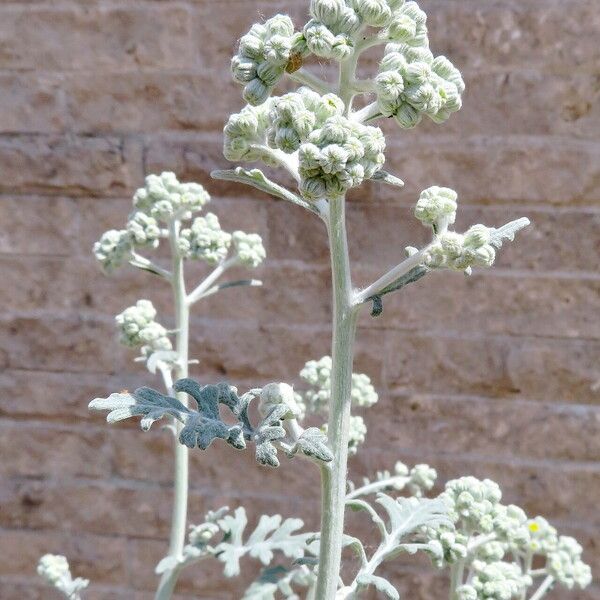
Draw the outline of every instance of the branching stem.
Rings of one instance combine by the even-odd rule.
[[[174,374],[176,379],[187,377],[188,373],[189,347],[189,305],[186,299],[186,292],[183,259],[178,250],[180,224],[179,220],[173,220],[170,225],[170,240],[173,268],[172,286],[175,305],[176,327],[176,349],[178,356],[178,362]],[[187,447],[177,440],[182,426],[177,420],[174,425],[176,435],[174,441],[174,493],[169,550],[168,555],[178,558],[182,556],[187,525],[188,483],[189,477],[189,452]],[[169,600],[173,593],[180,569],[172,569],[165,572],[162,576],[154,600]],[[187,406],[187,394],[179,394],[178,399]]]

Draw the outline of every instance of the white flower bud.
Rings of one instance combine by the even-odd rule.
[[[271,87],[266,84],[259,78],[255,78],[246,85],[244,89],[243,96],[244,100],[249,104],[253,106],[257,106],[265,102],[271,93]]]
[[[346,7],[343,0],[311,0],[310,7],[310,15],[316,20],[328,26],[334,25],[339,19]]]
[[[142,347],[142,354],[148,355],[157,350],[168,350],[172,348],[167,331],[164,327],[155,321],[156,311],[152,303],[148,300],[139,300],[135,305],[128,308],[114,318],[120,333],[120,340],[123,345],[130,347]]]
[[[464,239],[466,245],[474,248],[478,248],[489,243],[491,237],[490,230],[487,226],[481,224],[477,224],[470,227],[465,234]]]
[[[38,574],[51,585],[61,592],[66,598],[79,598],[81,593],[89,584],[89,580],[79,578],[73,579],[69,567],[67,560],[64,556],[47,554],[40,559],[37,569]]]
[[[137,190],[134,196],[133,203],[136,209],[155,219],[167,222],[174,218],[186,219],[190,217],[192,212],[200,210],[210,200],[210,196],[200,184],[194,183],[180,183],[173,172],[164,172],[160,175],[149,175],[145,181],[145,187]]]
[[[377,75],[375,79],[375,84],[377,93],[380,99],[391,100],[395,106],[404,89],[404,79],[400,73],[395,71],[385,71]]]
[[[211,213],[207,213],[205,217],[198,217],[192,223],[190,228],[182,229],[180,233],[180,244],[179,248],[181,255],[187,258],[198,259],[202,260],[211,265],[215,265],[226,258],[231,242],[231,235],[221,229],[217,216]]]
[[[397,109],[394,118],[400,127],[407,129],[413,128],[420,123],[422,118],[420,113],[414,107],[404,101]]]
[[[456,217],[457,203],[457,194],[453,189],[435,186],[433,186],[421,192],[420,197],[415,208],[415,216],[425,225],[435,226],[441,221],[450,224],[454,223]]]
[[[266,21],[264,25],[265,31],[265,36],[269,38],[275,35],[290,37],[294,34],[294,26],[292,21],[289,16],[280,14],[278,14]]]
[[[354,0],[354,5],[356,11],[364,21],[368,25],[376,27],[382,27],[389,23],[392,17],[392,12],[386,0]]]
[[[242,231],[235,231],[232,235],[232,240],[234,248],[239,260],[243,265],[255,268],[266,258],[266,252],[262,242],[261,236],[257,234],[248,234]]]
[[[262,390],[260,394],[259,409],[260,413],[265,417],[269,412],[273,406],[283,404],[287,406],[289,410],[284,417],[286,419],[292,419],[301,418],[303,411],[300,405],[297,403],[296,396],[292,387],[285,383],[268,383]]]
[[[130,215],[127,224],[127,231],[129,232],[131,241],[137,246],[150,246],[154,248],[158,247],[161,230],[156,220],[152,217],[140,211],[136,211]]]
[[[109,230],[103,234],[100,240],[93,245],[93,252],[96,258],[101,264],[102,268],[108,273],[110,273],[124,264],[131,257],[132,247],[132,240],[129,232],[125,230]]]
[[[335,42],[336,41],[335,36],[324,24],[316,21],[311,21],[305,26],[304,30],[307,46],[310,51],[318,56],[325,58],[332,58],[332,49]]]

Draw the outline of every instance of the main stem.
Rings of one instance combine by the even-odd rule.
[[[333,292],[333,323],[332,348],[331,401],[328,428],[329,443],[334,455],[333,461],[321,469],[322,502],[320,551],[317,583],[315,597],[321,600],[333,600],[336,594],[340,572],[347,477],[347,466],[349,425],[351,406],[351,384],[354,340],[356,328],[357,310],[353,303],[345,218],[345,198],[337,198],[330,201],[330,209],[327,224],[330,248]]]
[[[172,276],[172,284],[175,307],[176,327],[176,349],[178,356],[178,364],[175,370],[175,380],[186,377],[188,373],[189,349],[189,306],[187,302],[184,275],[184,264],[178,250],[178,242],[180,225],[180,221],[174,220],[170,226],[170,239],[173,269]],[[174,495],[168,556],[178,557],[182,556],[185,539],[187,520],[189,465],[188,448],[178,441],[179,434],[183,426],[179,421],[175,421],[176,432],[174,440]],[[175,568],[164,573],[160,582],[154,600],[168,600],[173,594],[179,570]],[[177,398],[187,406],[187,399],[185,394],[179,394]]]

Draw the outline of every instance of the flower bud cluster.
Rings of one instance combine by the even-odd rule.
[[[417,464],[410,470],[409,475],[408,488],[412,495],[419,496],[423,495],[423,492],[431,490],[433,487],[437,478],[437,473],[435,469],[426,464]]]
[[[306,363],[299,376],[313,388],[304,393],[304,399],[310,413],[327,413],[331,396],[331,382],[332,360],[330,356],[325,356],[317,361],[313,360]],[[368,375],[353,373],[352,380],[351,398],[354,406],[363,407],[369,407],[377,402],[378,396]]]
[[[232,114],[224,128],[224,144],[223,151],[225,158],[231,161],[237,161],[244,160],[250,162],[260,160],[265,154],[254,146],[266,144],[266,133],[269,126],[269,120],[271,105],[271,101],[267,101],[262,105],[257,107],[249,106],[244,107],[239,113]]]
[[[246,266],[256,268],[266,259],[266,252],[260,235],[256,234],[249,234],[242,231],[235,231],[232,235],[232,243],[240,263]]]
[[[51,585],[63,593],[68,598],[79,598],[81,593],[89,584],[89,580],[80,578],[73,579],[70,570],[68,562],[64,556],[59,555],[45,554],[39,561],[37,569],[37,573]]]
[[[66,557],[59,555],[46,554],[40,560],[37,569],[37,573],[53,585],[55,585],[61,580],[67,576],[70,576],[70,569]]]
[[[456,218],[457,204],[458,195],[453,189],[443,187],[433,186],[422,191],[414,211],[415,217],[425,225],[432,226],[437,233],[444,229],[444,224],[449,225],[454,223]]]
[[[228,253],[231,243],[232,235],[222,230],[217,216],[212,213],[208,213],[203,217],[199,217],[195,218],[190,227],[181,230],[179,238],[179,251],[182,257],[202,260],[211,265],[215,265],[225,259]]]
[[[129,216],[127,224],[127,230],[129,234],[131,242],[136,246],[142,247],[147,246],[154,248],[158,247],[161,233],[161,230],[156,219],[141,211],[135,211]]]
[[[302,143],[307,141],[314,130],[322,127],[329,117],[343,115],[344,105],[340,98],[333,94],[320,95],[306,87],[301,87],[298,91],[281,96],[273,98],[270,105],[268,142],[271,147],[280,149],[287,153],[292,153],[299,149]]]
[[[441,123],[449,118],[450,114],[459,110],[462,105],[461,96],[465,88],[464,82],[459,72],[445,56],[434,57],[427,47],[415,47],[404,44],[388,44],[375,81],[379,111],[386,117],[393,117],[401,128],[413,128],[419,123],[424,115],[437,123]]]
[[[559,583],[568,589],[573,589],[574,587],[585,588],[591,583],[592,579],[590,567],[581,560],[582,548],[578,542],[573,538],[568,536],[559,536],[556,548],[547,556],[547,563],[546,567],[549,574]]]
[[[150,300],[139,300],[135,305],[128,308],[115,318],[120,334],[121,343],[129,347],[141,347],[143,356],[148,356],[155,351],[172,349],[172,345],[169,339],[167,330],[155,320],[157,312]]]
[[[187,219],[191,217],[191,213],[202,209],[204,205],[210,201],[210,197],[202,185],[195,183],[180,183],[173,172],[164,172],[160,175],[150,175],[146,177],[145,186],[137,190],[133,199],[134,207],[157,221],[168,222],[173,218]]]
[[[446,484],[445,491],[442,495],[449,505],[451,518],[456,521],[460,519],[469,530],[489,533],[493,530],[495,517],[502,495],[500,488],[496,483],[488,479],[482,481],[470,476],[450,481]]]
[[[267,415],[275,405],[285,404],[289,410],[283,418],[290,419],[302,419],[304,415],[305,409],[302,403],[298,401],[298,396],[290,385],[286,383],[269,383],[260,391],[259,410],[263,417]]]
[[[296,57],[304,57],[307,53],[307,47],[303,34],[294,31],[294,25],[289,17],[279,14],[268,20],[263,24],[254,24],[249,32],[241,38],[238,53],[232,60],[231,67],[234,80],[244,86],[244,98],[250,105],[257,106],[265,102],[271,94],[274,87],[284,74],[290,63]]]
[[[111,273],[128,261],[131,256],[133,247],[132,243],[131,236],[128,230],[109,230],[104,233],[99,240],[93,245],[93,252],[96,258],[107,273]]]
[[[380,128],[363,125],[338,114],[327,119],[322,127],[314,130],[310,135],[307,142],[301,145],[299,151],[300,173],[302,180],[300,186],[301,193],[309,201],[325,198],[331,199],[344,195],[348,189],[358,186],[365,180],[373,177],[382,167],[385,161],[385,139]]]
[[[412,46],[428,46],[425,14],[414,1],[394,0],[311,0],[310,13],[312,18],[303,29],[308,49],[319,57],[341,61],[349,57],[354,49],[357,31],[363,26],[382,28],[383,39],[406,43]]]
[[[510,600],[515,598],[532,584],[531,577],[522,573],[521,569],[517,564],[505,562],[486,563],[481,561],[473,561],[472,566],[474,573],[470,583],[459,587],[457,591],[457,597],[461,600]]]
[[[479,224],[471,227],[464,235],[451,231],[444,231],[437,236],[426,252],[424,264],[430,268],[448,268],[454,270],[470,272],[471,268],[475,266],[482,267],[489,267],[493,265],[496,255],[496,250],[489,242],[491,238],[490,228]]]
[[[436,567],[441,568],[448,564],[452,564],[459,560],[464,559],[467,555],[467,536],[457,531],[450,530],[443,527],[433,528],[427,527],[424,531],[430,549],[427,551],[433,563]]]
[[[173,218],[190,218],[193,211],[200,210],[211,198],[201,185],[193,183],[180,183],[173,173],[165,172],[160,175],[150,175],[146,178],[144,187],[137,190],[133,198],[134,209],[128,218],[126,229],[120,230],[110,230],[104,233],[99,241],[94,244],[93,253],[105,271],[110,273],[130,260],[135,249],[147,247],[154,248],[158,247],[161,237],[166,234],[161,230],[160,223],[169,221]]]

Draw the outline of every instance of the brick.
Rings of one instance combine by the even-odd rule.
[[[498,273],[480,272],[467,279],[454,272],[435,273],[395,295],[390,295],[384,302],[384,315],[376,320],[367,319],[371,326],[377,328],[426,329],[430,331],[454,331],[460,334],[473,334],[484,333],[520,336],[527,335],[587,339],[600,339],[600,331],[593,316],[600,311],[600,278],[592,277],[588,279],[565,277],[514,275],[502,276]],[[372,273],[371,280],[375,280],[376,274]]]
[[[57,197],[17,197],[10,196],[0,198],[0,223],[10,223],[11,227],[3,227],[0,233],[0,252],[4,253],[62,255],[68,254],[77,246],[78,226],[77,203],[72,199]],[[30,235],[33,228],[35,235]]]
[[[383,394],[376,409],[365,413],[369,431],[367,442],[369,448],[377,446],[380,439],[402,451],[426,446],[432,453],[463,455],[471,454],[483,458],[509,460],[515,456],[526,459],[598,462],[600,455],[600,444],[596,442],[600,425],[600,411],[592,406],[568,406],[542,402],[513,401],[508,399],[452,396],[446,394],[434,395],[415,393],[390,396]]]
[[[510,69],[495,71],[484,69],[482,73],[477,68],[462,73],[466,83],[462,109],[441,126],[426,119],[418,126],[419,135],[434,134],[470,136],[479,134],[492,135],[563,135],[576,138],[597,139],[599,134],[598,101],[599,88],[596,76],[588,72],[549,73],[544,70],[529,69],[525,70]]]
[[[0,137],[0,193],[31,193],[44,192],[62,195],[117,195],[131,192],[132,186],[140,180],[141,155],[140,149],[135,142],[127,141],[113,137],[80,138],[68,137],[23,135],[15,137]]]
[[[0,347],[0,356],[6,355],[6,364],[12,368],[29,370],[33,369],[67,371],[74,373],[79,372],[112,372],[120,362],[124,362],[124,352],[113,341],[115,336],[113,323],[82,317],[56,318],[46,315],[45,317],[21,316],[5,317],[0,323],[3,343]]]
[[[0,374],[0,416],[23,419],[42,419],[50,421],[58,421],[62,424],[92,419],[98,424],[102,422],[97,414],[90,413],[87,407],[90,400],[96,397],[104,396],[121,389],[132,389],[150,383],[150,376],[140,371],[137,375],[129,376],[120,373],[112,377],[105,374],[97,375],[80,373],[76,376],[68,375],[59,372],[54,373],[35,371],[3,370]],[[27,402],[16,402],[15,398],[26,398]]]
[[[461,203],[480,203],[485,204],[515,202],[543,203],[553,205],[596,205],[600,198],[598,194],[600,146],[589,142],[560,138],[523,136],[458,138],[452,136],[430,139],[413,130],[388,143],[386,167],[406,181],[406,187],[401,191],[402,197],[417,198],[421,190],[432,185],[441,185],[456,189]],[[370,188],[377,199],[398,198],[398,192],[392,189],[370,184]],[[577,172],[579,177],[573,178],[572,173]]]
[[[4,108],[0,117],[0,133],[52,133],[64,131],[66,124],[66,112],[61,87],[61,78],[48,74],[37,74],[33,76],[27,73],[0,73],[0,85],[3,89],[4,99]]]
[[[71,534],[87,533],[99,535],[114,535],[166,540],[168,536],[171,513],[171,492],[168,488],[136,482],[124,487],[106,483],[61,481],[20,481],[14,480],[3,480],[0,495],[4,508],[0,516],[0,526],[13,529],[60,529]],[[318,498],[297,498],[291,495],[275,497],[266,486],[260,493],[245,492],[238,487],[230,491],[212,486],[203,493],[195,492],[190,493],[189,522],[199,522],[207,511],[223,506],[237,507],[241,504],[248,505],[252,515],[281,513],[293,516],[300,514],[304,508],[316,514]]]
[[[38,69],[64,71],[106,68],[122,71],[142,68],[178,68],[182,61],[193,62],[192,32],[189,11],[182,6],[142,6],[129,8],[109,7],[92,7],[85,9],[32,7],[26,11],[21,7],[4,7],[0,19],[0,37],[3,41],[0,47],[0,67],[7,69]]]
[[[0,421],[0,449],[4,458],[0,471],[2,476],[53,477],[82,476],[92,478],[108,477],[111,472],[111,449],[106,443],[106,437],[102,432],[71,430],[64,427],[51,427],[40,424],[17,423],[8,421]],[[24,447],[28,448],[26,452],[22,452]]]
[[[240,109],[242,102],[240,95],[241,88],[233,82],[228,69],[224,71],[209,70],[201,72],[170,73],[162,71],[134,72],[127,76],[112,72],[68,76],[66,91],[69,114],[78,131],[89,133],[105,132],[142,133],[167,130],[184,130],[188,131],[212,129],[220,132],[230,115]]]
[[[553,0],[533,5],[512,0],[499,3],[426,1],[421,6],[428,14],[429,38],[436,53],[445,54],[460,68],[471,67],[488,68],[492,66],[539,66],[549,69],[567,69],[584,68],[594,64],[598,56],[598,48],[593,43],[593,31],[597,30],[598,16],[594,9],[594,3],[587,0],[571,2],[567,12],[561,2]]]
[[[0,577],[21,576],[30,576],[40,557],[47,553],[61,554],[67,556],[73,575],[92,579],[97,584],[119,584],[126,580],[127,548],[127,541],[122,538],[81,534],[77,537],[59,532],[15,530],[3,530],[0,536],[0,546],[4,558],[0,573]],[[13,552],[15,548],[23,549],[19,552]]]
[[[599,347],[597,342],[593,341],[540,338],[445,336],[440,333],[426,335],[415,333],[407,335],[400,332],[390,332],[388,336],[385,350],[386,376],[389,386],[400,392],[480,394],[496,397],[504,396],[531,399],[554,399],[565,402],[594,403],[597,397],[594,387],[598,377],[595,360]]]

